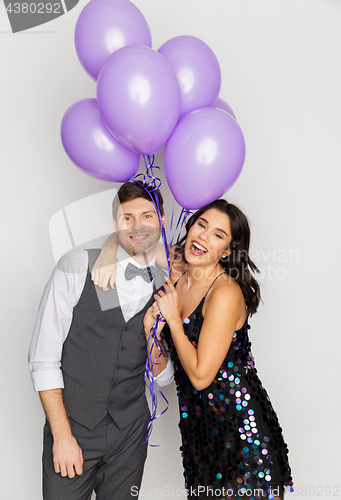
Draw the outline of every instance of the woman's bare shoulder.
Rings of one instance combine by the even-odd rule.
[[[230,303],[232,302],[237,305],[237,304],[244,305],[244,297],[240,287],[237,282],[226,273],[223,273],[215,282],[207,295],[206,305]]]

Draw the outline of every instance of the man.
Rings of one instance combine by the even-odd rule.
[[[29,353],[29,365],[35,390],[39,393],[47,419],[44,430],[43,473],[43,500],[89,500],[93,491],[97,492],[97,500],[127,499],[140,487],[148,443],[143,444],[149,413],[145,395],[144,370],[146,355],[146,339],[142,322],[145,311],[153,302],[153,293],[164,281],[164,274],[160,268],[154,267],[156,247],[160,236],[159,218],[151,198],[157,196],[148,188],[149,192],[137,183],[127,182],[121,186],[113,202],[114,227],[117,232],[119,245],[117,260],[116,288],[105,292],[91,283],[91,269],[99,254],[99,250],[74,252],[65,256],[54,271],[43,295]],[[172,380],[172,367],[162,356],[154,374],[159,385],[165,385]],[[157,191],[163,224],[165,220],[162,196]]]

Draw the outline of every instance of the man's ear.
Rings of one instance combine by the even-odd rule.
[[[164,213],[161,218],[162,224],[164,228],[166,224],[166,216]]]
[[[113,226],[116,233],[118,229],[117,228],[117,224],[114,218],[113,221]]]

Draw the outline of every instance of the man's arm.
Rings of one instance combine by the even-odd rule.
[[[157,313],[155,313],[155,308],[154,303],[146,312],[143,321],[147,344],[147,354],[149,362],[149,369],[151,369],[151,362],[153,365],[153,371],[155,377],[165,370],[168,360],[168,354],[161,341],[160,333],[164,326],[164,322],[159,322],[156,334],[157,337],[160,342],[160,346],[162,350],[162,353],[159,349],[155,344],[152,349],[153,342],[150,336],[151,329],[155,322],[156,321]]]
[[[170,384],[174,381],[174,370],[173,365],[170,359],[169,358],[166,366],[164,370],[156,376],[154,376],[154,380],[158,386],[159,387],[163,387]],[[164,346],[166,350],[168,349]]]
[[[83,458],[82,451],[72,433],[69,421],[63,401],[62,394],[62,389],[52,389],[38,392],[48,421],[50,426],[54,441],[53,448],[53,461],[55,473],[61,473],[61,476],[73,478],[76,474],[80,476],[83,472]]]
[[[82,467],[83,461],[81,449],[72,434],[66,410],[62,399],[63,377],[60,367],[63,342],[66,338],[72,321],[73,308],[78,301],[83,289],[88,265],[87,252],[70,254],[61,259],[53,273],[44,291],[40,305],[29,351],[29,367],[31,372],[34,388],[39,394],[54,439],[53,450],[53,459],[55,471],[63,476],[73,477],[77,474],[82,474]]]

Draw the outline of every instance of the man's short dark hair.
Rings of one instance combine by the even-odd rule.
[[[161,194],[159,190],[153,191],[151,184],[145,184],[143,187],[138,181],[132,182],[129,181],[122,184],[113,200],[112,207],[112,215],[114,220],[117,221],[117,214],[119,206],[124,203],[135,199],[142,198],[151,201],[155,204],[156,202],[156,194],[158,198],[161,215],[165,214],[164,213],[163,206],[163,199]]]

